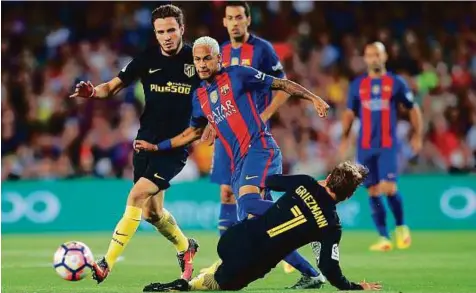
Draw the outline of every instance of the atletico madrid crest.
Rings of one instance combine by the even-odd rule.
[[[190,78],[195,75],[195,69],[194,65],[190,64],[184,64],[184,74],[188,77]]]

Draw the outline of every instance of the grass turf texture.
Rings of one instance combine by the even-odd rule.
[[[129,244],[124,255],[124,259],[117,264],[114,271],[103,284],[97,285],[90,277],[78,282],[63,281],[55,272],[52,266],[53,253],[61,243],[72,240],[85,242],[92,250],[96,258],[104,254],[110,239],[110,233],[13,235],[2,235],[2,293],[80,292],[123,293],[142,292],[143,286],[151,282],[171,281],[180,276],[174,249],[161,235],[150,232],[139,232]],[[365,280],[382,282],[384,288],[383,292],[426,292],[430,293],[443,292],[476,292],[476,260],[475,255],[476,231],[449,232],[438,232],[413,232],[413,245],[409,250],[403,251],[396,250],[386,253],[374,253],[368,251],[369,244],[376,239],[375,234],[370,232],[344,232],[340,250],[341,265],[346,276],[353,281]],[[244,290],[257,293],[275,291],[284,292],[284,287],[293,284],[299,277],[299,273],[285,274],[280,264],[266,278],[256,281]],[[185,234],[197,239],[201,246],[200,251],[195,260],[196,275],[199,269],[212,264],[216,259],[217,234],[213,233],[197,232],[190,231]],[[306,246],[300,249],[314,265],[310,247]],[[337,290],[328,283],[320,292],[335,292]],[[305,290],[292,290],[291,292],[310,292]]]

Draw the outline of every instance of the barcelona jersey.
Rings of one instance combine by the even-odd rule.
[[[266,74],[279,78],[284,78],[285,76],[280,60],[271,44],[267,41],[254,35],[250,34],[249,38],[243,45],[238,48],[232,48],[230,40],[222,44],[221,50],[223,58],[222,65],[225,67],[237,65],[250,66]],[[257,100],[258,113],[262,113],[270,103],[272,98],[272,93],[270,88],[263,93],[263,98]]]
[[[404,80],[399,76],[388,73],[379,78],[372,78],[367,75],[362,76],[353,81],[351,85],[348,100],[348,108],[352,110],[356,116],[360,118],[361,126],[357,146],[357,161],[365,166],[369,169],[369,173],[364,183],[367,188],[375,185],[382,181],[397,181],[398,169],[397,136],[396,136],[398,104],[402,104],[407,108],[412,108],[414,104],[413,99],[413,94]]]
[[[358,142],[358,148],[365,149],[388,148],[394,148],[396,145],[396,137],[397,117],[398,103],[402,104],[407,108],[413,108],[413,94],[405,81],[400,76],[389,73],[380,78],[372,78],[367,75],[362,76],[353,81],[350,87],[347,107],[352,110],[361,121],[361,125]]]
[[[267,128],[260,118],[256,105],[256,101],[261,91],[270,89],[274,78],[250,67],[240,66],[232,66],[227,68],[222,68],[212,83],[208,84],[204,81],[194,93],[191,127],[203,127],[209,121],[215,129],[219,139],[231,161],[231,170],[247,154],[250,148],[265,149],[278,148]]]

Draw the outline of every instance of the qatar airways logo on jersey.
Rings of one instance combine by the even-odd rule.
[[[390,106],[389,100],[373,99],[371,100],[362,101],[362,105],[364,109],[369,109],[372,111],[376,111],[387,110],[391,107]]]
[[[233,105],[231,100],[226,100],[224,104],[220,104],[212,108],[211,114],[207,115],[207,119],[212,123],[214,123],[218,125],[219,123],[225,120],[232,115],[237,113],[237,110],[234,105]]]

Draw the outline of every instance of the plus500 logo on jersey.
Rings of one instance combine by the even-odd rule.
[[[388,100],[384,100],[377,99],[373,100],[363,101],[362,104],[363,108],[368,109],[369,109],[372,111],[388,110],[390,108],[390,104]]]
[[[217,125],[228,117],[236,113],[237,113],[237,111],[235,107],[230,100],[226,100],[224,104],[220,104],[211,109],[212,110],[211,114],[207,115],[207,119],[211,122],[217,124]]]
[[[161,85],[153,84],[150,85],[150,91],[152,92],[169,93],[190,94],[191,90],[191,85],[187,84],[171,82],[167,82],[166,86]]]

